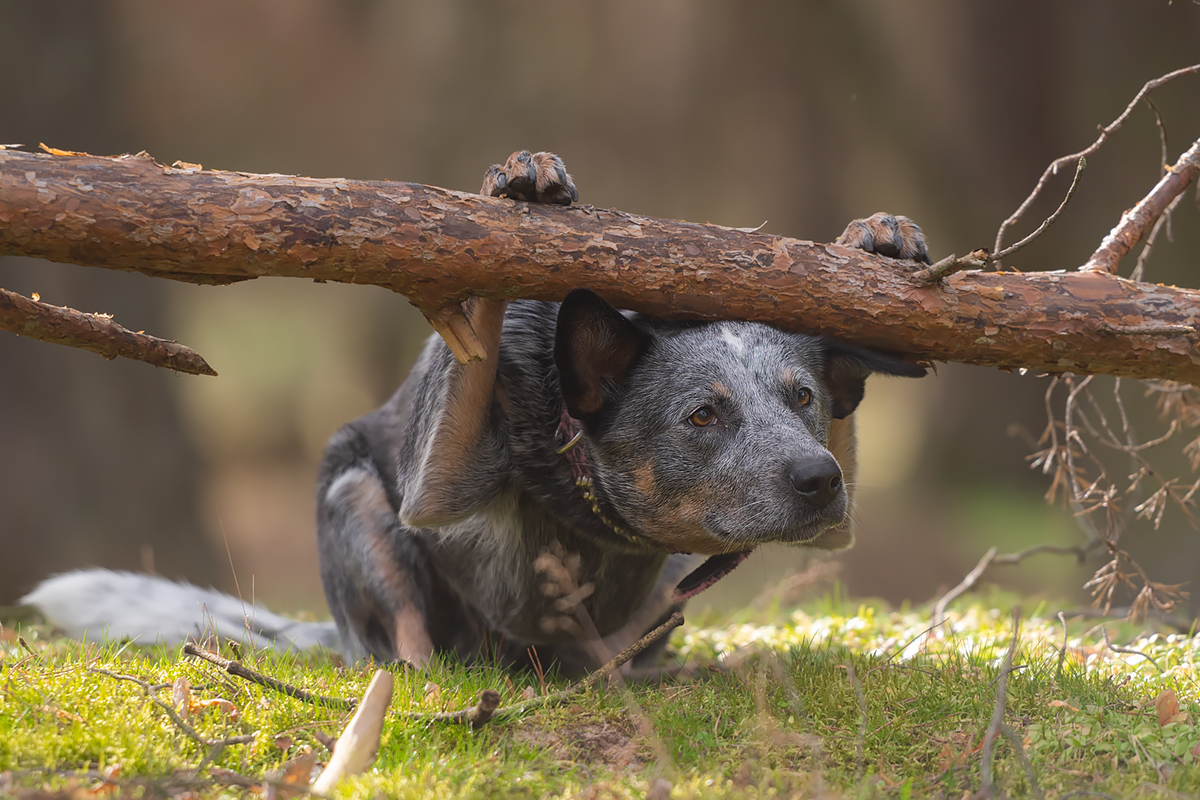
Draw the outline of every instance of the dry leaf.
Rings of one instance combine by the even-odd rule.
[[[193,700],[189,681],[186,678],[180,677],[174,683],[172,687],[172,700],[173,704],[178,710],[180,714],[185,720],[188,718],[193,707]]]
[[[531,686],[524,688],[522,695],[523,700],[532,700],[537,696],[537,692],[535,688]]]
[[[307,794],[313,770],[317,761],[316,755],[311,752],[306,752],[284,763],[279,770],[273,776],[276,782],[267,784],[265,796],[268,800],[281,800]]]
[[[199,701],[194,704],[192,708],[215,708],[227,715],[232,720],[237,720],[240,716],[240,711],[232,702],[221,698],[214,698]]]
[[[1079,709],[1064,701],[1056,700],[1049,703],[1049,707],[1066,708],[1073,712],[1079,712]]]
[[[1160,727],[1183,720],[1175,693],[1171,688],[1162,690],[1155,700],[1155,706]]]
[[[441,690],[438,684],[431,682],[427,682],[424,687],[424,695],[426,700],[430,703],[435,705],[440,702],[441,696]]]
[[[281,734],[274,737],[273,743],[277,748],[286,752],[288,750],[293,746],[294,740],[287,735]]]

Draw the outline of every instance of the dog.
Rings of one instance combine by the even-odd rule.
[[[72,632],[108,626],[109,634],[181,639],[200,604],[234,630],[242,626],[253,643],[334,644],[349,662],[366,657],[424,667],[435,654],[515,665],[556,663],[569,672],[593,669],[738,565],[756,546],[773,541],[834,551],[853,543],[847,516],[855,466],[853,417],[870,373],[920,378],[926,369],[899,357],[834,340],[746,322],[669,322],[618,310],[590,290],[576,289],[560,303],[469,299],[463,310],[487,357],[460,364],[438,336],[431,336],[407,379],[384,405],[335,433],[320,466],[317,491],[317,536],[321,577],[335,625],[295,623],[262,610],[237,615],[238,601],[191,587],[124,573],[86,571],[55,577],[23,599]],[[520,151],[488,170],[480,193],[514,202],[570,205],[579,195],[560,157]],[[850,223],[838,242],[891,257],[930,262],[921,229],[908,218],[880,214]],[[132,606],[149,598],[160,614],[150,623]]]

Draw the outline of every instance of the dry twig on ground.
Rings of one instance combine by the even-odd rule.
[[[354,710],[358,701],[348,699],[327,697],[316,695],[246,667],[238,661],[230,660],[189,642],[184,645],[183,654],[200,659],[216,666],[230,674],[243,678],[252,682],[307,703],[345,710]]]
[[[177,728],[208,751],[204,759],[196,768],[196,773],[217,758],[225,747],[237,744],[248,744],[253,742],[255,738],[254,734],[237,736],[216,740],[204,737],[183,719],[171,705],[154,696],[154,688],[147,682],[134,676],[128,675],[97,667],[88,667],[89,672],[136,684],[143,690],[147,698],[165,712]]]

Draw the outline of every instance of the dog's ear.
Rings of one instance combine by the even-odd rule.
[[[607,405],[618,399],[634,366],[649,346],[650,337],[594,292],[586,289],[576,289],[569,293],[560,306],[557,321],[554,357],[558,369],[561,391],[570,415],[592,430],[597,428]]]
[[[824,340],[825,352],[824,376],[826,385],[833,399],[832,416],[837,419],[845,418],[855,410],[863,398],[866,378],[873,373],[877,373],[907,377],[923,377],[926,373],[925,368],[903,360],[897,356],[833,340]]]

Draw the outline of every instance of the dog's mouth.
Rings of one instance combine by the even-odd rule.
[[[680,603],[707,589],[736,568],[753,552],[752,548],[747,550],[711,556],[679,582],[672,597],[672,603]]]

